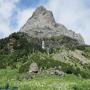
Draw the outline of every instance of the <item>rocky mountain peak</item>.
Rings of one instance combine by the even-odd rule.
[[[84,44],[84,41],[81,35],[74,32],[75,31],[69,30],[64,26],[65,25],[59,24],[56,23],[54,18],[52,12],[48,10],[42,6],[41,6],[39,7],[38,7],[32,15],[32,17],[28,19],[28,20],[24,26],[20,29],[20,32],[24,32],[33,37],[43,38],[55,36],[59,36],[62,35],[67,36],[74,39],[78,40],[80,44]]]
[[[51,11],[47,10],[42,6],[41,6],[37,8],[30,19],[28,21],[29,25],[30,23],[34,24],[34,28],[35,26],[35,25],[39,27],[40,24],[40,28],[42,26],[52,25],[55,24],[55,20]]]
[[[45,8],[42,6],[41,6],[39,7],[35,10],[36,15],[37,14],[38,16],[38,14],[42,14],[47,12],[46,8]]]
[[[35,17],[40,17],[40,20],[42,16],[43,19],[48,19],[48,21],[52,22],[50,21],[55,22],[52,12],[48,10],[45,10],[47,9],[42,6],[41,6],[39,7],[35,10],[35,11],[32,16]]]

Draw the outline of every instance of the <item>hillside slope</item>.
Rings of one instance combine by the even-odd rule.
[[[24,33],[17,32],[19,33],[14,33],[8,37],[0,40],[0,68],[7,68],[9,66],[13,68],[14,68],[18,69],[20,73],[22,73],[29,72],[29,68],[31,63],[36,62],[38,65],[39,69],[42,68],[44,68],[41,70],[47,70],[51,68],[57,68],[59,70],[63,71],[64,73],[71,74],[79,75],[79,73],[82,77],[89,78],[90,76],[90,54],[89,56],[90,50],[90,46],[85,45],[81,46],[80,45],[77,40],[75,40],[65,36],[56,37],[46,38],[43,39],[45,43],[45,47],[43,50],[42,45],[42,39],[34,38],[31,37]]]
[[[36,90],[79,90],[89,90],[90,88],[90,83],[89,85],[90,79],[90,46],[84,45],[81,46],[78,42],[78,41],[65,36],[48,38],[43,39],[45,43],[45,47],[43,50],[42,45],[42,39],[34,38],[31,37],[24,33],[17,32],[19,33],[14,33],[8,37],[0,40],[0,75],[1,81],[0,79],[0,84],[2,87],[6,85],[5,84],[7,81],[9,83],[11,88],[14,86],[17,86],[19,90],[31,90],[29,89]],[[38,73],[30,73],[30,66],[32,63],[36,63],[38,67]],[[64,77],[63,75],[64,73]]]

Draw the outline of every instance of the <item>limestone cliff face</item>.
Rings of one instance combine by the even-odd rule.
[[[68,30],[65,26],[61,24],[57,24],[55,21],[55,20],[51,11],[47,10],[42,6],[41,6],[37,8],[33,14],[31,18],[29,18],[25,25],[20,29],[20,32],[24,32],[33,37],[42,38],[50,37],[54,36],[58,36],[63,35],[70,37],[70,38],[78,40],[80,44],[84,44],[84,42],[83,37],[79,34],[78,34],[71,30]]]

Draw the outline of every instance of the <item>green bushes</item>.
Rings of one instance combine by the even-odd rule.
[[[22,64],[20,68],[19,69],[19,73],[23,73],[28,72],[30,64],[31,63],[27,62],[23,64]]]
[[[0,40],[0,68],[7,68],[5,67],[9,66],[13,68],[17,68],[18,63],[20,63],[19,71],[20,73],[27,72],[29,69],[29,67],[32,62],[36,62],[38,64],[39,68],[42,68],[43,70],[51,68],[56,68],[61,70],[69,74],[73,74],[72,73],[76,75],[80,74],[83,77],[88,78],[90,76],[89,71],[90,73],[90,66],[88,65],[83,65],[83,67],[84,69],[81,70],[80,68],[81,66],[78,68],[77,66],[73,66],[72,66],[68,63],[58,61],[54,60],[51,56],[52,53],[59,53],[60,48],[61,48],[63,52],[63,49],[71,50],[78,49],[83,51],[84,52],[83,55],[84,56],[90,59],[90,46],[85,45],[81,46],[79,45],[78,41],[65,36],[58,37],[54,37],[41,39],[29,37],[27,34],[18,32],[19,33],[14,33],[7,38],[3,39]],[[47,49],[43,50],[41,46],[42,44],[42,40],[46,41],[45,42],[45,48]],[[12,52],[10,52],[9,45],[9,44],[12,45],[11,47],[15,50]],[[77,59],[73,60],[73,58],[71,59],[73,64],[74,65],[75,62],[77,62]],[[86,70],[84,70],[85,68]],[[62,68],[59,68],[60,67]]]
[[[31,63],[36,62],[39,67],[39,68],[43,68],[45,70],[46,69],[58,67],[57,68],[59,67],[61,63],[58,61],[53,60],[52,57],[48,56],[47,54],[43,54],[39,52],[35,53],[33,53],[27,61],[27,62],[22,65],[21,66],[19,70],[19,72],[22,72],[28,71],[29,67]],[[25,69],[22,69],[23,68]],[[22,71],[22,70],[23,70],[24,71]]]
[[[66,68],[68,64],[58,61],[54,60],[51,56],[44,53],[38,52],[37,53],[33,53],[27,60],[28,61],[21,65],[21,67],[19,69],[20,74],[21,72],[25,72],[29,70],[29,67],[31,63],[36,62],[40,69],[41,68],[44,70],[46,70],[50,68],[56,68],[62,70],[66,69]],[[60,69],[60,67],[61,67],[61,68]]]
[[[90,84],[88,83],[82,83],[84,84],[75,85],[71,88],[74,90],[90,90]]]
[[[43,76],[39,75],[41,76],[38,75],[36,76],[32,79],[28,80],[22,77],[26,76],[25,75],[27,76],[27,74],[22,74],[18,74],[18,71],[15,69],[12,70],[11,68],[6,68],[8,69],[4,69],[0,70],[0,86],[3,87],[7,84],[5,83],[9,83],[9,85],[11,88],[15,86],[18,87],[18,90],[90,90],[90,79],[81,79],[72,74],[73,75],[67,75],[63,77],[57,76],[41,75]],[[19,79],[18,80],[18,76],[22,78]]]
[[[65,70],[66,73],[69,74],[73,74],[77,75],[80,74],[80,68],[69,65]]]

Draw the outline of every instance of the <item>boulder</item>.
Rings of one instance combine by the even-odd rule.
[[[48,74],[53,75],[64,76],[66,74],[64,72],[56,69],[49,69],[47,72]]]
[[[32,63],[30,66],[29,72],[34,73],[38,73],[39,69],[37,63]]]
[[[63,71],[55,70],[55,75],[64,76],[65,74]]]

